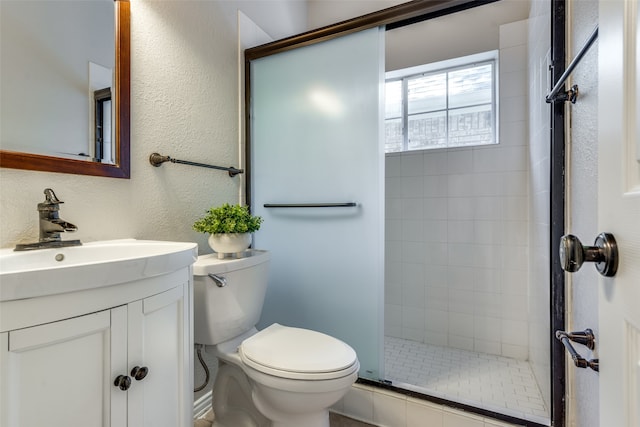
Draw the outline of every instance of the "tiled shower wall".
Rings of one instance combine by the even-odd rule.
[[[388,154],[386,158],[386,236],[385,335],[428,343],[524,359],[528,358],[528,323],[529,191],[527,69],[527,21],[502,25],[500,30],[499,97],[499,144],[481,147],[433,150]]]

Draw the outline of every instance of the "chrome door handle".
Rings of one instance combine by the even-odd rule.
[[[604,276],[608,277],[612,277],[616,274],[618,265],[618,252],[616,240],[612,234],[608,233],[601,233],[596,237],[594,246],[583,246],[580,240],[574,235],[568,235],[562,236],[560,243],[559,252],[560,259],[563,270],[569,272],[575,272],[579,270],[584,262],[594,262],[598,272]]]

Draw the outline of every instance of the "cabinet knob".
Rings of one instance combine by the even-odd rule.
[[[131,378],[128,376],[124,375],[121,375],[117,376],[114,382],[114,385],[120,388],[120,390],[125,391],[129,389],[131,385]]]
[[[135,366],[131,371],[131,375],[135,380],[139,381],[143,379],[147,376],[148,372],[148,368],[143,366],[144,367]]]

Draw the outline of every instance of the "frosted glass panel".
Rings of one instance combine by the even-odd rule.
[[[324,332],[347,342],[356,350],[361,364],[360,376],[379,378],[382,349],[383,245],[383,122],[383,33],[377,28],[253,61],[251,65],[252,98],[251,167],[252,211],[264,217],[264,224],[255,236],[254,247],[272,251],[269,286],[259,328],[275,322]],[[332,203],[357,202],[357,207],[290,208],[263,208],[264,203]]]

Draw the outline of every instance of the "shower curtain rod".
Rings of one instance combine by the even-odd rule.
[[[596,26],[583,47],[569,65],[565,71],[560,77],[558,81],[555,85],[552,90],[546,98],[546,103],[551,103],[557,101],[566,101],[568,100],[575,104],[578,96],[578,85],[573,85],[569,91],[563,93],[559,93],[560,89],[563,87],[566,80],[598,37],[598,26]]]
[[[157,153],[152,153],[149,158],[149,162],[155,167],[158,167],[162,165],[162,163],[169,161],[169,162],[194,166],[209,168],[219,170],[227,171],[230,177],[233,177],[245,171],[243,169],[239,169],[232,167],[224,167],[194,162],[182,160],[174,159],[169,156],[163,156]]]

